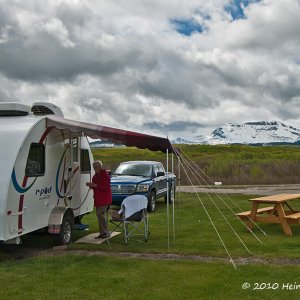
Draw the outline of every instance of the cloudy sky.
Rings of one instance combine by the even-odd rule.
[[[98,124],[171,137],[191,137],[201,134],[209,134],[212,129],[224,123],[263,120],[278,120],[286,122],[300,122],[300,0],[185,0],[62,0],[34,0],[0,0],[0,101],[15,101],[31,104],[35,101],[46,101],[55,103],[61,107],[66,117]]]

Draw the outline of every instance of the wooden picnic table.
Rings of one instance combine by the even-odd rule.
[[[253,228],[254,222],[275,223],[281,224],[282,227],[285,234],[290,236],[292,233],[290,226],[290,224],[295,224],[299,223],[300,217],[300,211],[295,211],[288,203],[288,201],[296,200],[300,200],[300,194],[279,194],[277,195],[273,195],[250,199],[252,202],[251,210],[244,212],[236,214],[242,220],[247,222],[247,226],[251,231]],[[260,204],[272,204],[272,206],[258,208]],[[286,211],[284,208],[285,205],[288,209]]]

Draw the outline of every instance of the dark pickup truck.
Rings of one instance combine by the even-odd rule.
[[[111,175],[111,183],[113,204],[118,205],[122,203],[123,199],[130,195],[137,194],[141,194],[146,196],[148,200],[148,205],[147,210],[152,213],[156,207],[156,200],[163,197],[167,203],[167,191],[169,188],[169,202],[173,201],[175,196],[176,180],[176,176],[171,172],[166,173],[162,163],[153,161],[128,161],[120,164]]]

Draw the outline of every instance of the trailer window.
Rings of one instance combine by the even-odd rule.
[[[33,177],[42,176],[45,174],[45,148],[44,144],[34,143],[32,143],[30,147],[25,170],[25,175],[29,177]]]
[[[91,171],[91,166],[90,162],[89,151],[86,149],[81,149],[81,161],[80,165],[81,169],[81,173],[90,173]]]

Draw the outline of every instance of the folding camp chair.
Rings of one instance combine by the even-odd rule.
[[[146,243],[149,234],[149,230],[147,208],[148,201],[146,197],[142,195],[132,195],[124,199],[121,205],[121,209],[117,212],[115,211],[111,211],[110,218],[110,222],[115,226],[114,230],[119,229],[123,231],[124,237],[126,245],[130,236],[143,236]]]

